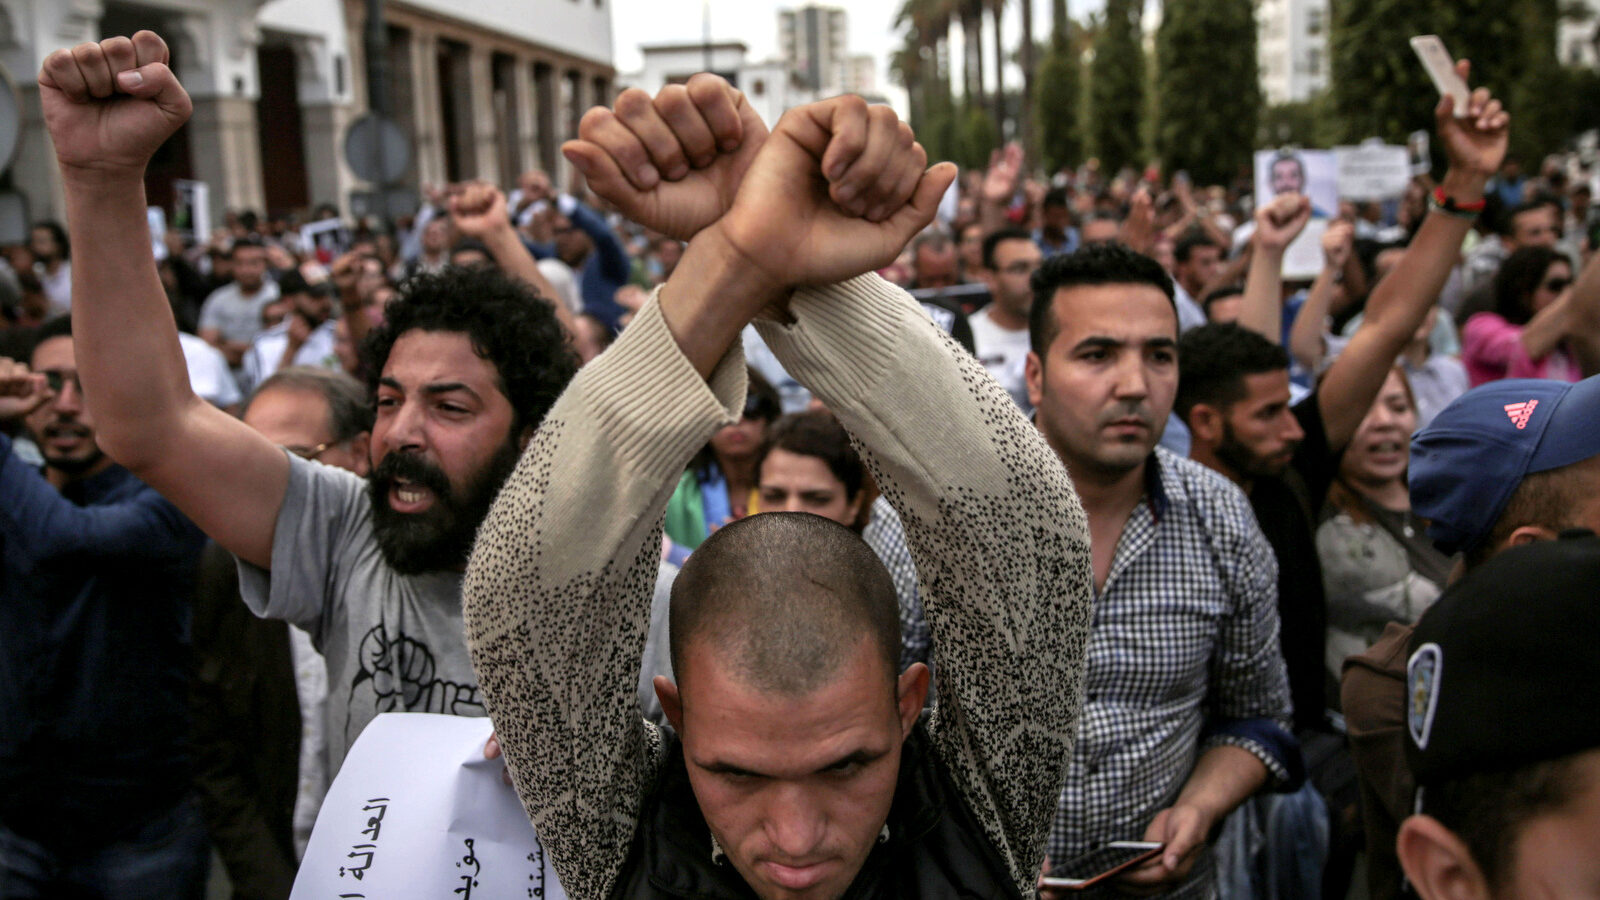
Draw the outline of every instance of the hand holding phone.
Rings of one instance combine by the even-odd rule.
[[[1453,101],[1455,118],[1466,118],[1469,114],[1470,92],[1465,82],[1456,71],[1454,60],[1446,49],[1442,40],[1436,35],[1421,35],[1410,38],[1410,43],[1441,96],[1450,96]]]
[[[1140,841],[1112,841],[1053,868],[1040,879],[1040,887],[1077,891],[1086,890],[1160,855],[1165,847],[1165,843]]]

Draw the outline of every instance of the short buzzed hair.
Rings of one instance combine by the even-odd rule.
[[[1506,543],[1518,528],[1530,525],[1542,525],[1554,533],[1573,528],[1591,527],[1582,520],[1582,511],[1600,480],[1600,455],[1568,465],[1526,475],[1512,493],[1488,533],[1463,553],[1463,564],[1467,570],[1474,569],[1505,548]]]
[[[856,653],[863,636],[869,640],[893,683],[901,651],[897,598],[891,578],[880,560],[855,532],[829,519],[808,513],[775,512],[750,516],[719,529],[694,551],[671,586],[669,640],[673,669],[682,685],[690,643],[703,642],[715,648],[717,657],[743,684],[790,697],[807,695],[824,685]]]

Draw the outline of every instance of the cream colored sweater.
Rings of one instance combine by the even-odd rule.
[[[763,337],[790,373],[823,400],[854,436],[878,484],[905,523],[933,636],[940,705],[928,725],[935,751],[989,837],[1010,862],[1019,890],[1031,896],[1076,733],[1093,594],[1087,523],[1065,468],[1003,389],[902,291],[869,274],[829,288],[799,290],[791,303],[794,324],[757,323]],[[652,300],[610,350],[583,369],[550,412],[481,527],[463,588],[471,657],[520,797],[568,893],[577,900],[607,897],[628,854],[643,799],[660,764],[658,733],[638,716],[634,692],[656,574],[663,507],[689,459],[720,426],[739,420],[747,390],[742,352],[736,343],[708,380],[701,378],[679,350]]]

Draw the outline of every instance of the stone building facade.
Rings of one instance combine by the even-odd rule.
[[[137,5],[108,0],[0,0],[0,61],[17,85],[23,120],[18,154],[8,176],[35,219],[61,216],[60,184],[41,119],[35,74],[50,50],[143,28],[157,30],[172,47],[175,68],[195,103],[194,117],[154,158],[146,184],[152,205],[171,207],[174,178],[208,182],[214,221],[228,209],[273,213],[298,211],[329,202],[348,212],[351,193],[372,187],[359,181],[345,163],[342,150],[346,127],[368,109],[364,41],[368,0],[142,0]],[[615,78],[611,46],[611,0],[387,0],[381,5],[389,47],[391,113],[413,141],[413,162],[400,185],[415,191],[428,184],[478,177],[507,185],[523,168],[544,167],[561,183],[571,176],[559,150],[588,106],[610,100]]]

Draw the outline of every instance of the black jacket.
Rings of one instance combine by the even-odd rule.
[[[903,746],[897,788],[888,819],[890,838],[874,847],[843,898],[1018,898],[1004,858],[960,800],[960,796],[931,747],[923,722],[919,722]],[[712,862],[710,835],[688,779],[681,744],[671,729],[662,729],[665,755],[658,784],[641,808],[640,825],[621,874],[611,894],[613,900],[670,897],[743,900],[757,896],[728,861]]]

